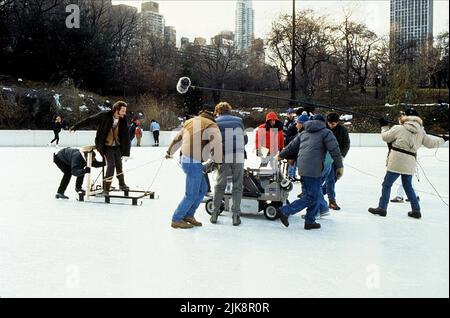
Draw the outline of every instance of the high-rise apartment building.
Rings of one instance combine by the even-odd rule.
[[[252,0],[238,0],[236,5],[235,20],[235,41],[236,47],[239,51],[243,51],[247,49],[251,44],[254,39],[254,11],[252,7]]]
[[[390,15],[391,49],[394,50],[400,54],[413,54],[423,47],[433,39],[433,0],[390,0]]]
[[[170,44],[168,45],[176,46],[176,32],[175,27],[171,26],[165,26],[164,29],[164,37],[165,43]]]
[[[143,34],[151,34],[163,38],[164,34],[164,27],[165,23],[163,14],[159,14],[159,4],[155,2],[149,1],[151,2],[146,2],[142,3],[141,7],[140,20],[140,29]]]

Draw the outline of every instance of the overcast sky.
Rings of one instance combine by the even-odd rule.
[[[229,30],[234,31],[236,0],[204,0],[194,1],[186,0],[182,1],[176,0],[160,0],[160,13],[164,15],[166,24],[176,27],[178,43],[181,36],[188,37],[191,41],[196,37],[205,37],[209,44],[209,39],[223,30]],[[339,21],[343,14],[344,9],[352,9],[354,19],[365,23],[374,31],[381,36],[389,33],[389,0],[375,0],[353,1],[337,0],[333,1],[325,0],[318,0],[312,1],[296,0],[296,9],[313,9],[318,13],[329,16],[331,20]],[[253,7],[255,11],[255,36],[265,38],[270,31],[272,21],[283,13],[292,13],[292,0],[253,0]],[[448,29],[449,21],[449,0],[434,0],[434,35]],[[113,4],[128,4],[140,8],[140,4],[146,1],[134,0],[125,1],[121,0],[113,1]]]

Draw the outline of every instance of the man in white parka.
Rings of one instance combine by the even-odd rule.
[[[403,187],[407,196],[411,203],[412,211],[408,213],[408,216],[419,219],[421,215],[420,205],[412,185],[412,179],[417,167],[417,151],[422,145],[428,148],[438,148],[446,142],[446,139],[427,135],[424,129],[422,120],[414,108],[410,108],[405,111],[405,115],[400,118],[400,125],[396,125],[389,129],[389,124],[383,117],[379,120],[381,127],[382,140],[390,145],[390,149],[387,160],[387,170],[382,187],[382,194],[377,208],[369,208],[369,212],[376,215],[387,216],[387,208],[390,196],[391,188],[394,182],[401,177]]]

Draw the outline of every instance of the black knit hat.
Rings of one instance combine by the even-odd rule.
[[[215,107],[209,104],[204,104],[202,107],[201,112],[205,112],[207,113],[214,114],[215,110]]]
[[[312,119],[313,120],[317,120],[325,122],[326,121],[324,116],[321,114],[317,114],[313,116]]]

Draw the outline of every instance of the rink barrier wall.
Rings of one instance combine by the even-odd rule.
[[[46,146],[54,137],[53,131],[49,130],[0,130],[0,147],[11,147],[15,146],[24,147],[41,147]],[[94,144],[95,136],[95,131],[78,131],[74,133],[70,133],[65,130],[60,133],[60,147],[79,147]],[[358,133],[350,133],[351,147],[386,147],[386,143],[382,141],[380,134]],[[177,131],[160,131],[160,147],[167,147],[177,133]],[[144,131],[140,146],[149,146],[153,145],[153,137],[152,133],[148,131]],[[248,132],[250,147],[254,142],[254,132]],[[133,146],[136,145],[136,137],[133,141]],[[443,147],[448,148],[448,142]]]

